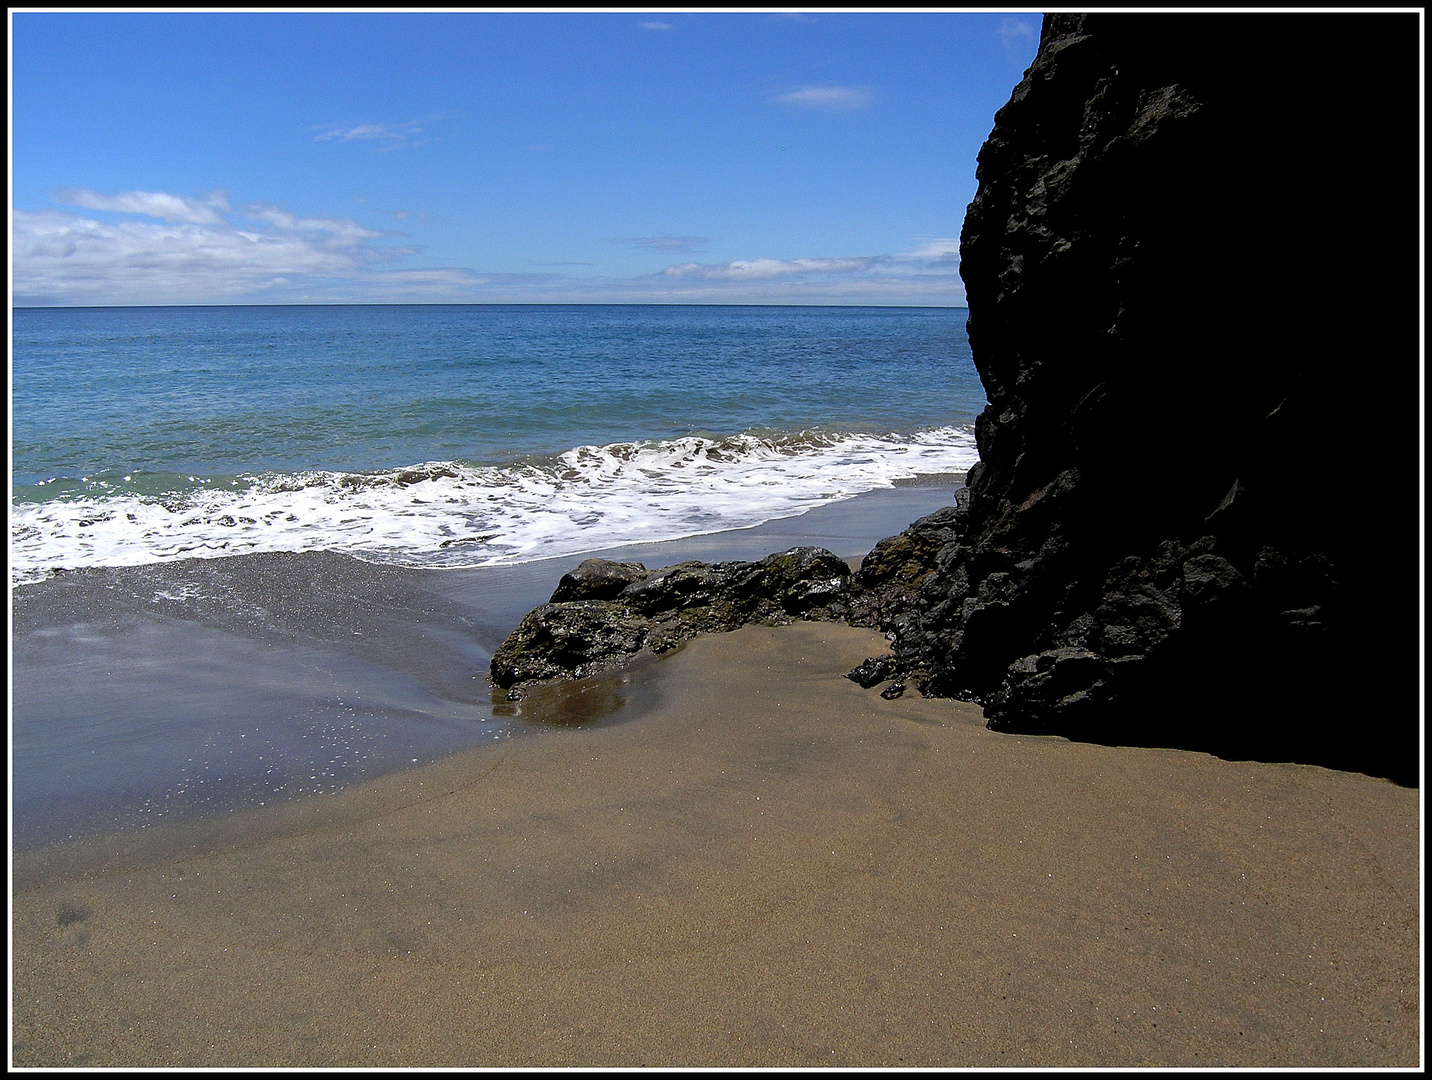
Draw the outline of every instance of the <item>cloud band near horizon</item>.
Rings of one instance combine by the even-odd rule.
[[[391,235],[346,218],[304,217],[261,203],[234,210],[220,191],[198,199],[145,190],[108,195],[86,189],[64,189],[53,194],[57,202],[123,218],[103,220],[64,210],[16,211],[12,214],[12,299],[17,306],[98,306],[260,303],[585,303],[835,303],[964,305],[954,240],[927,239],[907,254],[845,257],[740,259],[722,263],[681,263],[638,277],[489,273],[465,267],[414,267],[397,265],[419,253],[417,249],[375,243]],[[657,236],[628,242],[652,252],[673,254],[709,243],[700,236]]]

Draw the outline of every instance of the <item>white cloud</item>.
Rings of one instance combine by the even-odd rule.
[[[806,87],[780,95],[775,100],[781,103],[828,111],[850,111],[866,108],[873,99],[872,94],[865,88],[836,86]]]
[[[296,282],[277,302],[296,303],[505,303],[548,302],[548,290],[572,279],[556,274],[479,273],[464,267],[430,267],[407,269],[367,269],[340,280]],[[559,299],[550,302],[570,302]]]
[[[644,21],[637,24],[640,28],[650,31],[669,31],[674,29],[673,25],[668,23],[652,21]]]
[[[281,232],[302,232],[325,233],[344,243],[355,243],[360,240],[379,237],[384,233],[364,228],[350,219],[300,218],[278,208],[261,204],[245,207],[243,215],[249,218],[263,221]]]
[[[217,215],[189,214],[202,220],[102,222],[64,211],[15,211],[12,215],[12,275],[14,301],[23,304],[147,304],[229,302],[257,295],[297,278],[345,278],[410,252],[404,249],[371,247],[363,241],[382,235],[345,219],[299,218],[271,207],[256,207],[246,215],[269,226],[245,229]],[[176,215],[182,198],[145,192],[146,200],[99,196],[88,200],[97,209],[119,209],[151,216]]]
[[[374,243],[386,234],[346,218],[305,217],[263,203],[235,211],[214,197],[208,203],[155,193],[107,196],[92,192],[81,196],[98,208],[146,215],[149,220],[100,221],[65,209],[12,212],[12,274],[14,303],[25,306],[287,303],[616,303],[963,304],[965,295],[954,262],[955,241],[942,238],[918,238],[907,253],[838,258],[752,259],[710,264],[686,263],[638,277],[620,278],[595,272],[487,273],[467,267],[410,267],[398,265],[417,251]],[[705,238],[661,235],[620,242],[668,253],[707,242]],[[161,215],[203,217],[202,221],[166,219]]]
[[[562,297],[554,291],[548,302],[781,304],[812,305],[830,304],[928,306],[963,306],[966,298],[961,280],[954,274],[901,275],[878,273],[842,275],[795,275],[770,279],[722,280],[685,278],[604,283],[601,289],[589,286],[580,293]]]
[[[966,302],[963,282],[958,273],[958,241],[947,238],[918,238],[914,250],[894,255],[781,259],[760,258],[713,264],[687,263],[669,266],[657,275],[627,283],[627,302],[652,301],[649,294],[660,293],[667,303],[887,304],[961,306]]]
[[[418,138],[425,134],[428,125],[434,122],[450,120],[460,115],[458,111],[446,111],[431,114],[412,120],[393,123],[381,122],[367,122],[349,125],[316,125],[310,130],[317,131],[312,140],[322,142],[366,142],[383,144],[376,148],[382,151],[427,145],[433,138]]]
[[[1026,42],[1037,40],[1038,35],[1032,25],[1021,20],[1005,17],[996,33],[1006,48],[1011,49],[1016,48]]]
[[[418,121],[410,121],[396,124],[376,123],[365,123],[347,127],[320,129],[320,133],[314,136],[314,141],[365,141],[382,140],[397,143],[404,143],[422,131]]]
[[[166,221],[199,224],[217,224],[223,221],[222,212],[229,209],[227,201],[221,193],[215,191],[202,201],[160,192],[129,191],[113,195],[104,195],[93,190],[66,188],[53,193],[57,201],[93,210],[138,214],[159,218]]]
[[[723,264],[705,264],[689,263],[665,268],[663,274],[670,277],[687,277],[708,280],[746,281],[784,277],[801,274],[833,274],[866,272],[886,260],[884,256],[848,258],[807,258],[787,260],[766,258],[751,260],[738,260]]]
[[[916,250],[901,254],[896,258],[916,260],[931,260],[937,262],[958,262],[960,241],[956,238],[925,238]]]

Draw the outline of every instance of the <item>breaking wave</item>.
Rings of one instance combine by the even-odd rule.
[[[265,472],[223,478],[151,474],[51,480],[16,493],[12,507],[12,581],[18,584],[40,580],[56,570],[264,552],[330,550],[373,562],[452,568],[507,564],[753,526],[925,474],[963,473],[978,460],[972,427],[931,428],[910,435],[837,432],[762,432],[576,447],[553,457],[530,457],[502,465],[435,461],[377,473]]]

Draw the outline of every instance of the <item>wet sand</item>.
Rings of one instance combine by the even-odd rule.
[[[441,570],[375,565],[330,552],[260,554],[74,572],[13,590],[12,650],[13,840],[28,861],[40,847],[104,831],[139,834],[182,819],[191,822],[296,798],[328,797],[334,790],[519,732],[521,724],[494,711],[486,677],[491,654],[526,611],[546,601],[560,578],[585,556],[577,555],[512,566]],[[685,560],[756,559],[801,543],[825,546],[844,557],[856,556],[918,517],[953,501],[952,476],[943,483],[888,488],[753,528],[607,550],[599,554],[661,566]]]
[[[1366,776],[1310,766],[1231,762],[1188,751],[1105,747],[988,732],[974,706],[909,696],[888,702],[841,676],[884,644],[879,634],[826,624],[803,623],[708,637],[587,691],[619,707],[601,724],[545,730],[293,806],[208,843],[18,883],[14,899],[13,1063],[22,1066],[1415,1066],[1419,1065],[1419,792]]]

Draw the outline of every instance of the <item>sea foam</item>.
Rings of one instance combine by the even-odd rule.
[[[921,475],[964,472],[979,459],[970,427],[942,427],[909,435],[848,433],[758,433],[576,447],[556,456],[495,465],[438,461],[373,473],[310,472],[245,474],[232,483],[152,495],[129,490],[97,495],[93,486],[43,501],[21,501],[12,506],[12,581],[36,581],[56,570],[278,551],[331,550],[374,562],[449,568],[507,564],[753,526]]]

